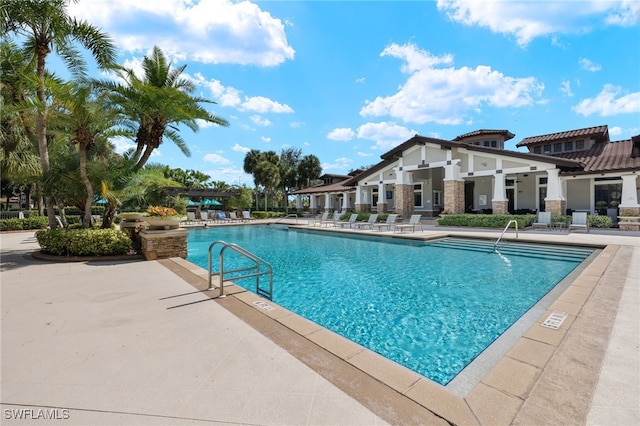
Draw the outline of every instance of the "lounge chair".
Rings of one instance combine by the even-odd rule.
[[[378,216],[378,214],[370,214],[368,220],[364,222],[355,222],[354,227],[358,229],[362,229],[367,228],[372,229],[372,225],[376,223]]]
[[[551,226],[551,212],[538,212],[538,214],[537,221],[532,224],[533,229],[541,228],[545,229],[549,229]]]
[[[248,221],[253,220],[253,219],[250,214],[250,211],[243,211],[242,213],[242,217],[243,221]]]
[[[395,223],[397,219],[398,215],[399,214],[389,214],[386,221],[383,223],[376,223],[372,224],[372,230],[381,230],[385,228],[390,231],[396,226]]]
[[[569,232],[573,229],[583,229],[589,232],[588,218],[586,212],[572,212],[572,218],[571,223],[569,226]]]
[[[236,212],[230,212],[229,215],[230,219],[234,222],[240,221],[242,219],[237,216]]]
[[[420,222],[421,218],[420,214],[416,215],[412,215],[410,218],[409,222],[406,224],[399,224],[395,226],[395,230],[400,230],[402,233],[405,229],[410,231],[415,232],[416,227],[419,227],[421,232],[423,230],[422,225]]]
[[[201,220],[197,219],[196,218],[195,212],[188,212],[186,213],[187,217],[187,220],[183,222],[188,223],[196,223],[200,221]]]
[[[334,224],[340,220],[341,213],[336,211],[334,213],[332,218],[323,220],[320,221],[320,226],[328,226],[332,224]]]
[[[216,221],[225,222],[232,222],[232,219],[227,217],[225,213],[223,211],[219,211],[216,215]]]
[[[339,227],[343,228],[346,226],[350,228],[354,227],[354,225],[356,222],[358,215],[359,214],[351,214],[348,220],[346,221],[339,221],[334,223],[335,227]]]
[[[200,211],[200,220],[205,222],[209,222],[210,221],[208,212],[206,211]]]
[[[329,215],[329,213],[327,212],[325,212],[320,215],[317,216],[311,220],[309,224],[312,225],[321,225],[322,222],[327,220]]]

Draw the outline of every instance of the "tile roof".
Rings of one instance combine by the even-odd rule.
[[[552,155],[554,157],[576,160],[582,163],[585,167],[578,174],[592,173],[597,172],[607,172],[629,170],[640,170],[640,156],[632,157],[632,153],[633,143],[631,139],[621,141],[601,143],[594,144],[589,150],[560,153]],[[564,174],[577,174],[574,172],[568,172]]]
[[[608,129],[607,125],[598,126],[592,127],[542,135],[529,137],[525,138],[516,145],[518,147],[526,146],[537,143],[568,139],[583,137],[593,136],[596,141],[609,141]]]
[[[355,189],[355,185],[345,185],[347,183],[347,179],[339,182],[331,184],[326,185],[322,184],[298,190],[291,193],[294,195],[313,194],[318,193],[337,192],[341,192]]]
[[[506,130],[484,129],[480,129],[461,135],[460,135],[453,139],[453,141],[458,141],[472,137],[478,136],[489,135],[497,135],[495,134],[503,135],[505,141],[512,139],[516,135],[509,131],[505,129]]]

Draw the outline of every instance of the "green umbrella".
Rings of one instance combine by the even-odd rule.
[[[205,199],[200,202],[201,207],[202,206],[219,206],[223,204],[218,201],[213,199]]]

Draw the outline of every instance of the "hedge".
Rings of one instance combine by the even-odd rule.
[[[503,215],[497,214],[493,215],[477,214],[447,214],[438,219],[438,224],[442,226],[457,226],[466,227],[489,228],[504,228],[508,224],[510,220],[516,220],[519,229],[523,229],[526,227],[531,225],[536,219],[536,215],[529,214],[525,215]]]
[[[47,228],[48,224],[48,218],[44,216],[29,216],[31,217],[21,219],[17,218],[7,219],[0,219],[0,231],[14,231],[19,230],[42,229]]]
[[[36,232],[36,237],[43,252],[50,254],[62,256],[96,256],[123,255],[129,253],[132,249],[132,240],[127,234],[121,231],[112,229],[58,229],[52,230],[41,230]]]

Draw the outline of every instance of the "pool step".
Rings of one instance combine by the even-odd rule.
[[[497,250],[504,255],[520,256],[533,258],[565,260],[572,261],[580,261],[588,257],[593,250],[574,247],[518,243],[516,242],[506,241],[501,243],[497,246]],[[450,238],[429,242],[429,246],[445,248],[468,250],[480,252],[490,253],[494,251],[494,242],[490,241],[474,240],[466,240]]]

